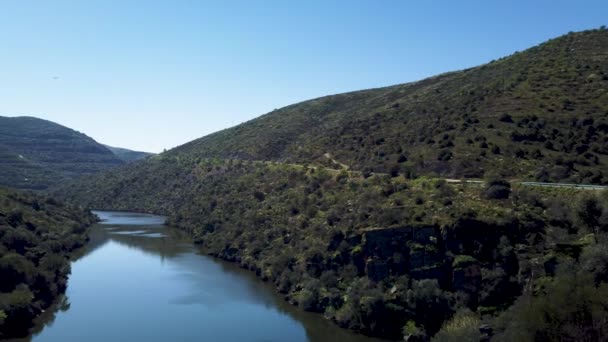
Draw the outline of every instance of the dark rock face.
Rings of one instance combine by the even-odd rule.
[[[356,237],[348,237],[347,241],[360,242],[362,247],[359,259],[362,257],[360,271],[374,281],[378,281],[392,275],[408,274],[411,279],[419,280],[424,279],[437,279],[443,288],[468,293],[475,302],[482,283],[482,268],[480,263],[475,261],[454,265],[447,261],[452,259],[448,253],[464,251],[469,252],[472,248],[462,236],[469,236],[471,228],[478,228],[480,222],[472,220],[459,222],[447,235],[442,236],[438,227],[430,225],[389,227],[385,228],[366,229]],[[499,237],[496,231],[486,236],[481,236],[477,241],[485,243],[494,248]],[[448,237],[448,242],[444,241],[444,236]]]
[[[366,254],[387,258],[392,256],[396,252],[408,252],[407,242],[415,242],[421,244],[436,244],[438,233],[438,227],[425,225],[419,226],[404,226],[381,228],[367,229],[363,231],[362,238],[363,247]]]
[[[366,261],[366,268],[365,272],[371,280],[377,281],[381,280],[385,278],[389,275],[389,269],[388,262],[377,258],[371,258]]]
[[[467,293],[476,293],[480,287],[481,281],[481,267],[477,264],[471,264],[464,267],[454,269],[452,275],[452,286],[455,291],[463,291]]]
[[[438,228],[434,226],[422,226],[413,228],[413,240],[418,243],[425,244],[433,244],[437,242]]]
[[[362,235],[363,237],[362,242],[364,254],[384,258],[391,258],[396,251],[407,255],[409,252],[406,242],[412,240],[413,234],[413,228],[408,226],[403,227],[387,228],[382,228],[370,230],[366,230]]]
[[[369,229],[363,231],[361,235],[362,255],[365,259],[364,273],[374,280],[379,280],[390,275],[399,275],[409,273],[414,279],[440,279],[445,278],[442,263],[444,256],[438,248],[438,227],[426,225],[427,226],[405,226]]]
[[[446,273],[445,272],[444,268],[439,265],[438,266],[426,267],[415,269],[410,271],[410,277],[415,280],[428,279],[437,279],[442,283]]]
[[[409,269],[411,270],[419,268],[430,267],[434,266],[442,262],[443,257],[436,249],[432,248],[422,248],[413,248],[410,253],[409,264]]]

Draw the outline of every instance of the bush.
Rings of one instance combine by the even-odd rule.
[[[599,284],[603,282],[608,282],[608,248],[605,244],[601,243],[602,244],[595,244],[585,249],[580,258],[582,268],[587,272],[592,275],[594,280],[595,284]]]
[[[602,225],[601,222],[603,214],[603,209],[598,197],[592,194],[584,193],[576,200],[575,209],[575,217],[577,221],[581,226],[586,228],[588,232],[593,233],[597,235]]]
[[[512,119],[511,115],[504,113],[506,114],[502,114],[499,118],[499,121],[507,123],[513,123],[513,119]]]
[[[441,150],[437,158],[440,161],[447,161],[453,158],[453,154],[450,150],[444,149],[445,150]]]
[[[473,257],[469,255],[457,255],[454,259],[452,263],[452,267],[455,268],[462,268],[467,266],[473,264],[477,263],[477,260]]]
[[[503,179],[492,179],[487,182],[485,191],[484,192],[485,196],[490,199],[505,199],[509,198],[511,191],[511,186],[509,182]]]
[[[441,330],[432,338],[431,342],[452,342],[450,341],[476,342],[480,341],[481,337],[479,329],[481,322],[478,316],[468,309],[462,309],[455,314],[452,318],[443,325]]]
[[[10,226],[15,227],[16,227],[22,223],[23,223],[23,215],[22,211],[18,210],[12,210],[8,215],[6,219],[6,221]]]
[[[0,258],[0,279],[3,279],[0,283],[0,291],[5,292],[12,291],[18,284],[25,283],[27,284],[32,283],[35,272],[35,269],[33,264],[23,256],[16,254],[9,254]]]
[[[261,202],[265,200],[265,196],[264,193],[258,190],[257,190],[255,191],[254,191],[253,195],[255,199]]]
[[[604,339],[608,330],[608,321],[606,317],[606,307],[608,307],[608,284],[603,284],[596,286],[590,274],[582,272],[572,272],[573,269],[577,269],[577,265],[569,265],[567,270],[561,269],[558,276],[553,281],[549,281],[540,294],[535,296],[528,294],[519,298],[513,306],[498,319],[497,326],[500,333],[494,338],[498,341],[599,341]]]
[[[427,340],[427,336],[423,329],[417,326],[415,322],[411,320],[410,319],[402,329],[402,332],[404,336],[407,341],[425,341]]]

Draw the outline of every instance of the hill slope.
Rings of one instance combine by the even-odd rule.
[[[0,181],[0,185],[29,189],[43,189],[64,180],[95,173],[124,163],[105,147],[86,135],[49,121],[31,117],[0,117]]]
[[[561,180],[595,183],[608,183],[608,177],[600,170],[608,168],[608,30],[592,30],[563,36],[522,52],[475,68],[449,73],[412,83],[324,97],[288,106],[232,128],[201,138],[169,152],[174,155],[270,160],[300,163],[331,163],[327,156],[356,170],[426,174],[432,172],[451,177],[479,177],[487,173],[500,173],[504,176],[556,181]]]
[[[70,272],[69,253],[84,245],[87,239],[86,228],[96,220],[93,215],[80,209],[63,205],[49,198],[0,188],[0,339],[11,337],[21,337],[26,336],[34,318],[50,306],[60,294],[66,290],[67,277]]]
[[[126,163],[132,162],[138,160],[143,159],[154,154],[152,153],[137,151],[135,151],[123,148],[115,147],[103,145],[113,153],[120,159]]]
[[[289,106],[233,128],[210,135],[169,151],[71,184],[55,191],[76,203],[90,207],[155,212],[168,215],[170,223],[191,233],[210,254],[241,264],[272,284],[290,301],[307,310],[322,312],[341,326],[394,339],[436,334],[453,314],[453,327],[466,328],[471,340],[478,340],[480,322],[490,322],[506,340],[533,340],[551,333],[562,339],[591,339],[604,328],[605,309],[596,316],[585,310],[607,304],[600,293],[608,290],[604,246],[608,238],[608,194],[577,193],[570,189],[525,189],[497,179],[485,188],[478,184],[451,184],[427,177],[436,174],[462,177],[495,174],[508,177],[605,183],[608,97],[608,31],[596,30],[566,35],[522,53],[480,67],[427,79],[416,83],[326,97]],[[577,296],[562,295],[560,305],[551,308],[549,299],[574,288],[585,288]],[[589,318],[576,327],[569,325],[575,316]],[[577,302],[593,303],[582,309]],[[573,280],[572,269],[581,270]]]

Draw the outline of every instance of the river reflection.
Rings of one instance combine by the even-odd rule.
[[[111,212],[96,212],[103,221],[92,228],[90,241],[83,255],[73,263],[66,297],[55,310],[50,310],[41,318],[36,332],[27,340],[42,341],[348,341],[363,342],[378,341],[339,328],[316,314],[303,312],[285,302],[267,285],[250,273],[233,265],[202,255],[184,232],[161,225],[165,220],[157,216]]]

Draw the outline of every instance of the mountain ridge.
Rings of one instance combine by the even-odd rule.
[[[0,161],[4,171],[0,174],[0,184],[19,188],[32,189],[44,189],[59,182],[84,175],[92,174],[124,163],[105,147],[86,135],[51,121],[28,116],[16,117],[0,117],[0,150],[2,154]]]
[[[321,97],[281,108],[236,126],[200,138],[170,150],[168,154],[258,160],[271,160],[299,163],[313,162],[327,164],[322,155],[330,153],[353,169],[386,172],[396,168],[401,172],[435,173],[451,177],[482,177],[486,171],[499,172],[506,176],[540,180],[608,183],[605,174],[588,175],[589,166],[608,165],[606,140],[576,141],[571,135],[587,135],[589,125],[604,138],[607,126],[605,115],[608,111],[607,80],[608,35],[604,29],[570,34],[480,66],[443,74],[415,82]],[[573,159],[566,168],[543,170],[543,165],[555,163],[557,155]],[[579,154],[590,153],[584,160],[577,160]],[[553,146],[545,146],[546,140],[554,140]]]

